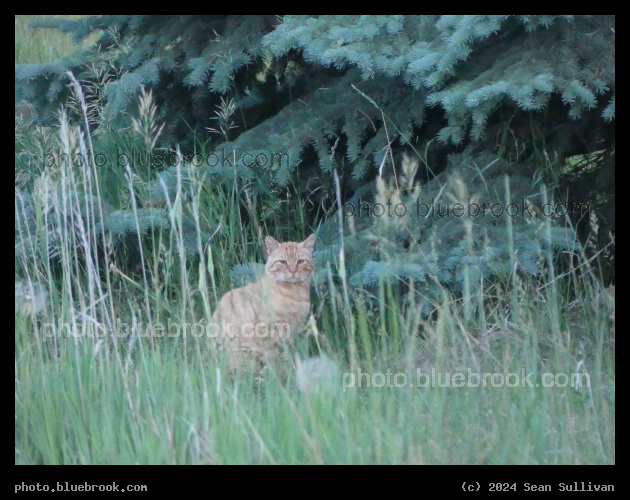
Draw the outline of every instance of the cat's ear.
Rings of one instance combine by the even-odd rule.
[[[315,234],[311,234],[302,244],[302,248],[304,248],[310,251],[311,252],[313,252],[315,242],[316,238]]]
[[[268,236],[265,238],[265,242],[267,253],[267,255],[269,255],[276,250],[279,246],[280,245],[278,241],[277,241],[272,237]]]

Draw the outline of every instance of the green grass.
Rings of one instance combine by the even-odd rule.
[[[524,307],[523,322],[478,339],[461,327],[451,305],[442,307],[439,318],[421,340],[403,329],[397,334],[404,339],[401,353],[388,348],[393,333],[388,331],[383,350],[370,321],[356,337],[374,338],[372,360],[361,359],[355,371],[350,370],[343,354],[332,353],[344,371],[342,386],[311,398],[298,392],[290,380],[285,389],[270,376],[261,387],[244,380],[239,382],[220,377],[215,364],[194,347],[186,356],[180,339],[161,338],[152,349],[150,339],[137,339],[135,353],[129,354],[129,345],[120,349],[125,355],[119,357],[114,346],[100,345],[91,339],[58,339],[58,353],[51,349],[51,341],[41,342],[32,323],[18,321],[16,360],[16,463],[70,464],[121,463],[415,463],[568,464],[614,462],[614,388],[613,355],[608,344],[591,346],[586,353],[591,388],[553,387],[402,387],[404,379],[416,386],[418,368],[425,374],[462,372],[534,373],[530,380],[535,385],[541,382],[542,372],[569,373],[577,371],[578,360],[566,337],[559,345],[549,343],[550,317],[533,307]],[[325,308],[319,324],[334,323]],[[334,333],[346,339],[345,325],[339,324]],[[593,325],[605,324],[605,319],[592,317]],[[177,319],[182,310],[176,306],[170,314]],[[374,374],[391,372],[389,388],[386,378]],[[594,332],[594,340],[608,332]]]
[[[66,35],[55,29],[32,29],[28,24],[39,19],[53,17],[71,19],[78,19],[85,16],[73,15],[68,16],[60,15],[55,16],[45,15],[15,15],[15,64],[29,64],[46,62],[67,57],[77,50],[83,50],[93,43],[98,35],[94,35],[87,41],[83,43],[78,47],[70,35]]]
[[[580,254],[576,268],[555,269],[552,261],[539,281],[523,281],[516,275],[507,283],[489,283],[477,293],[454,298],[445,291],[431,318],[421,316],[418,306],[390,282],[382,282],[374,294],[344,286],[344,270],[329,265],[329,279],[319,282],[312,295],[319,337],[302,337],[297,346],[303,358],[320,350],[336,361],[343,375],[331,391],[309,395],[298,392],[293,375],[284,387],[269,373],[262,383],[228,378],[222,360],[213,355],[211,339],[192,336],[106,336],[126,322],[135,334],[147,331],[140,324],[207,324],[218,297],[232,286],[229,271],[237,264],[262,260],[262,237],[275,227],[299,241],[311,233],[304,208],[278,193],[261,193],[241,180],[212,183],[195,176],[166,203],[170,230],[147,230],[139,240],[135,232],[120,240],[103,239],[89,222],[97,217],[106,193],[117,193],[116,209],[130,209],[139,227],[142,214],[132,193],[141,193],[148,178],[140,171],[130,181],[112,165],[92,170],[58,166],[45,169],[23,151],[60,146],[68,153],[82,150],[79,142],[63,127],[59,130],[21,130],[16,136],[16,186],[34,195],[33,213],[25,214],[30,226],[16,222],[16,234],[25,244],[16,248],[16,282],[26,283],[16,295],[15,360],[15,463],[20,464],[146,464],[319,463],[376,464],[421,463],[454,464],[609,464],[615,462],[615,398],[614,305],[596,276],[595,265]],[[495,374],[518,386],[431,387],[431,375],[462,374],[464,383],[469,372]],[[188,207],[196,214],[195,227],[217,229],[208,245],[198,242],[199,257],[186,257],[182,215]],[[25,302],[32,282],[46,307],[39,315],[30,314]],[[591,384],[572,388],[570,377],[572,373],[588,374]],[[71,327],[82,335],[50,335],[51,325]],[[78,217],[86,193],[98,200],[84,217]],[[560,386],[542,387],[544,373],[556,374]],[[126,148],[119,135],[111,134],[111,150]],[[137,262],[137,249],[142,249],[145,266],[131,267],[124,263]],[[16,212],[26,210],[21,196],[16,194]],[[524,373],[533,386],[520,383]]]

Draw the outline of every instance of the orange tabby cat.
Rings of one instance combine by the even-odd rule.
[[[221,298],[213,315],[212,322],[216,325],[219,343],[225,350],[230,371],[261,371],[264,365],[271,364],[277,368],[277,362],[289,361],[284,349],[288,345],[292,345],[295,334],[305,326],[310,310],[310,283],[314,268],[312,256],[315,240],[314,233],[301,243],[293,242],[278,243],[273,237],[267,237],[265,241],[268,257],[264,274],[259,281],[228,292]]]

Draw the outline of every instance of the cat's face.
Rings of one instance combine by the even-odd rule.
[[[267,276],[277,283],[309,283],[314,270],[312,257],[315,240],[315,235],[311,234],[305,241],[300,243],[292,242],[278,243],[273,237],[266,237],[265,243],[267,249],[268,257],[265,271]]]

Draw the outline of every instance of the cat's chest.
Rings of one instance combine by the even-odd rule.
[[[259,305],[258,316],[263,320],[268,322],[279,321],[287,322],[293,325],[297,325],[303,323],[308,315],[310,308],[310,300],[306,299],[301,300],[297,299],[284,297],[280,298],[276,298],[273,300],[267,301],[262,301]]]
[[[306,322],[310,309],[310,287],[294,287],[288,290],[277,288],[263,281],[245,287],[237,292],[241,299],[241,303],[246,307],[234,307],[235,320],[240,320],[246,322],[252,321],[265,324],[280,323],[286,323],[295,328],[299,328]],[[250,318],[249,313],[255,316]],[[236,299],[235,303],[240,302]]]

